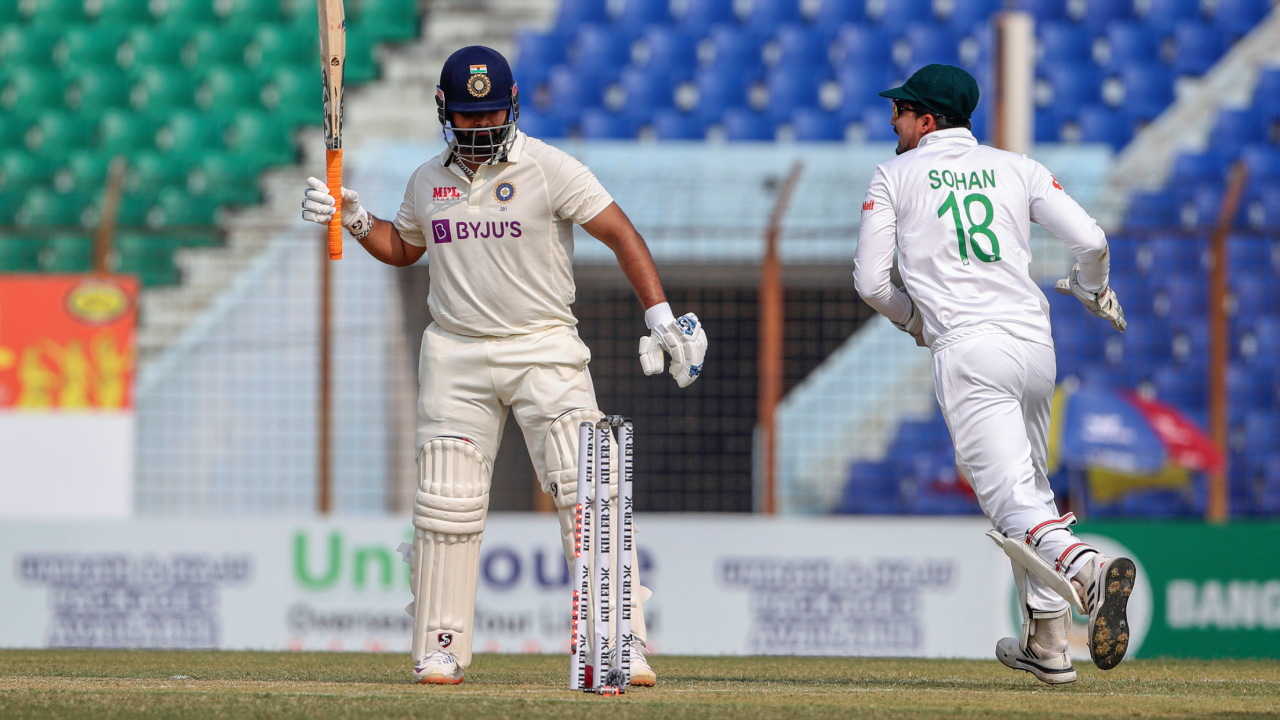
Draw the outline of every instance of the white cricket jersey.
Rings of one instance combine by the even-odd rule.
[[[451,333],[475,337],[520,335],[577,323],[569,307],[574,301],[576,289],[572,273],[573,225],[588,222],[614,201],[587,167],[566,153],[520,132],[505,162],[479,166],[473,182],[452,161],[449,149],[418,168],[411,178],[394,224],[405,242],[427,248],[431,281],[428,302],[434,321]]]
[[[1030,222],[1037,222],[1065,242],[1080,262],[1080,283],[1093,291],[1107,284],[1109,259],[1105,234],[1041,164],[1022,155],[980,145],[968,129],[949,129],[926,134],[917,147],[877,167],[863,203],[860,232],[855,253],[855,286],[865,301],[892,321],[902,323],[910,317],[909,299],[889,282],[895,247],[906,292],[917,306],[924,320],[924,339],[935,352],[958,340],[987,332],[1005,332],[1024,339],[1052,346],[1047,300],[1031,277]]]

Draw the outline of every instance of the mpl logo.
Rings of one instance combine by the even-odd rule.
[[[435,187],[433,190],[433,202],[439,202],[453,200],[458,200],[462,199],[458,187]]]

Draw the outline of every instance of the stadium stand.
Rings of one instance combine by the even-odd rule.
[[[258,203],[257,178],[265,169],[297,162],[292,135],[302,126],[320,124],[317,75],[318,39],[315,3],[305,2],[178,0],[116,0],[88,3],[77,0],[37,0],[4,4],[15,11],[0,15],[0,122],[4,154],[0,169],[0,272],[77,272],[90,270],[89,235],[98,219],[103,185],[111,158],[123,155],[128,165],[120,222],[123,227],[110,261],[115,271],[137,274],[146,287],[172,285],[180,280],[173,253],[182,248],[217,244],[219,209]],[[346,82],[350,88],[378,77],[374,53],[378,43],[407,41],[419,35],[418,3],[413,0],[347,0],[349,48]]]

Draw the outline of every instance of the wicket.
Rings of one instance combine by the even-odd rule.
[[[608,416],[596,423],[584,422],[579,427],[579,445],[575,539],[570,688],[605,695],[625,693],[630,677],[632,555],[633,541],[633,428],[631,422],[619,416]],[[617,496],[622,521],[617,574],[611,577],[613,542],[610,480],[612,472],[612,432],[617,427],[622,451],[622,469]],[[620,584],[616,620],[612,619],[609,605],[615,577]],[[611,624],[615,625],[613,647],[609,644]]]

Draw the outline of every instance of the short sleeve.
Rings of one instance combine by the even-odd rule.
[[[612,203],[613,199],[590,170],[575,158],[563,152],[558,152],[543,166],[546,171],[551,210],[558,219],[571,221],[580,225],[590,221]]]
[[[426,239],[418,222],[416,204],[416,186],[420,169],[410,177],[402,203],[394,221],[394,225],[403,241],[414,246],[426,247]]]

